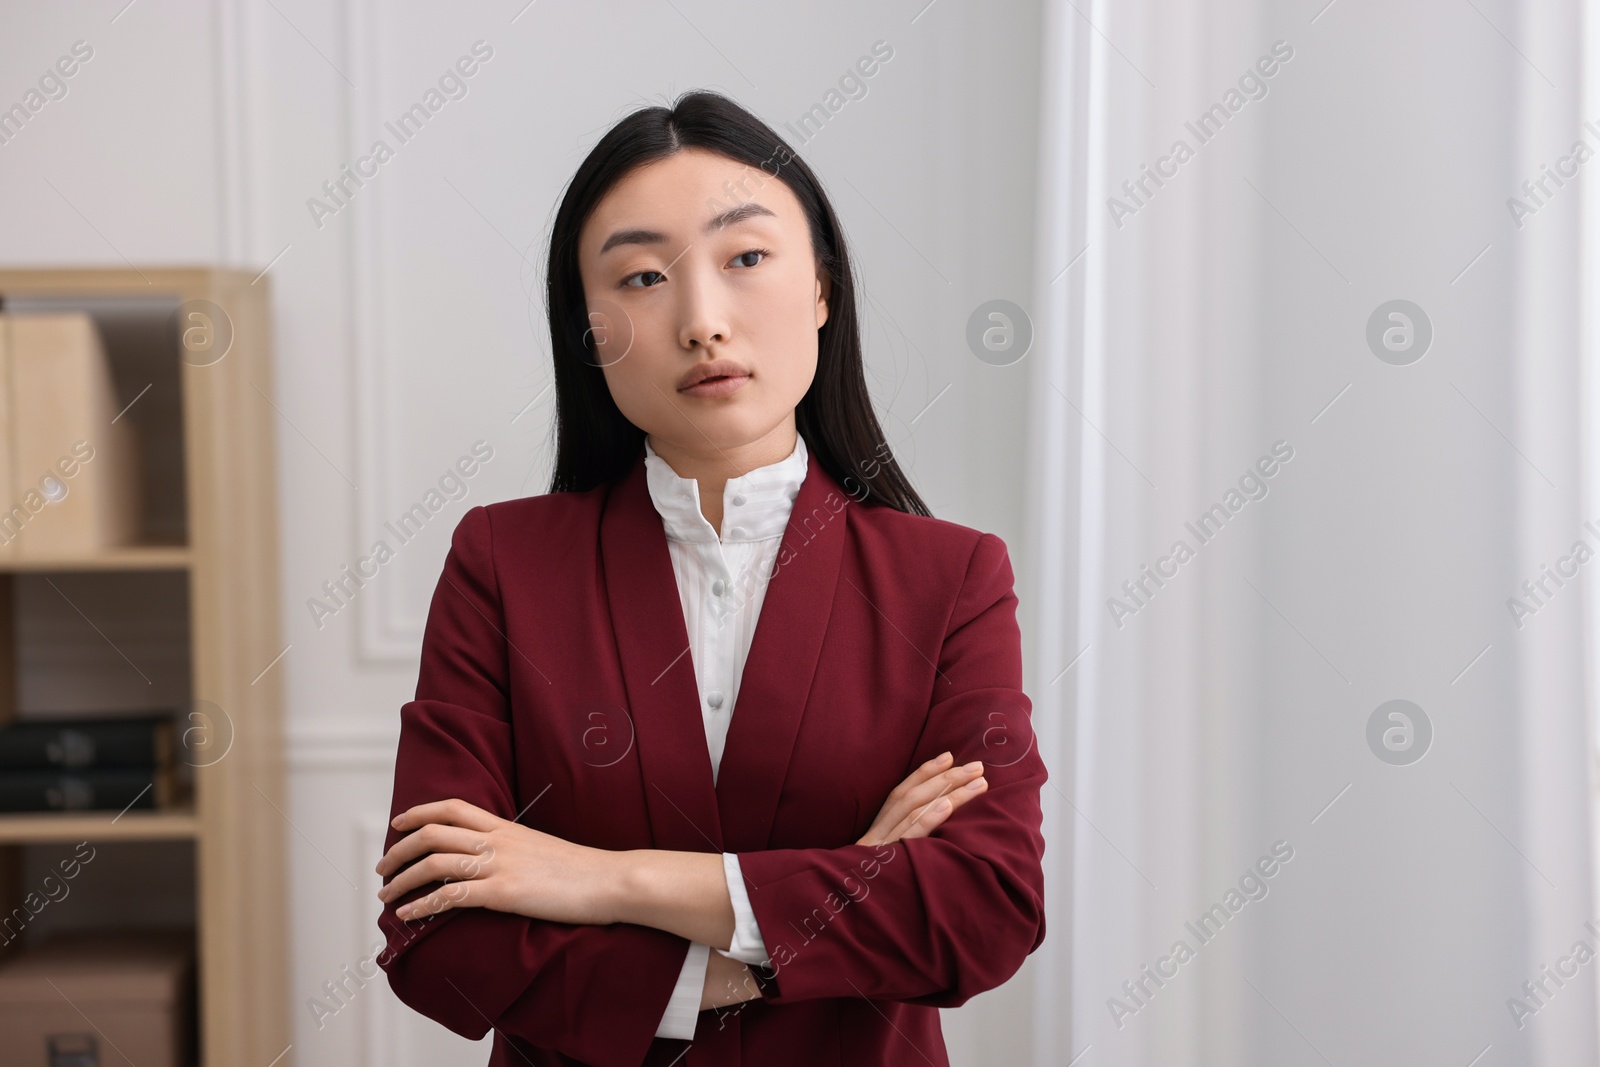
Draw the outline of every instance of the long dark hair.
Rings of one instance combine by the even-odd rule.
[[[550,492],[588,490],[626,476],[642,454],[645,432],[628,421],[612,399],[595,351],[579,268],[578,239],[582,227],[603,196],[630,171],[691,147],[713,151],[780,179],[796,195],[808,221],[813,252],[830,281],[829,316],[819,331],[818,367],[812,384],[796,408],[797,431],[805,438],[810,462],[818,462],[858,503],[884,505],[923,516],[931,514],[896,462],[876,418],[865,381],[852,271],[841,225],[813,172],[772,129],[732,100],[715,92],[693,91],[681,95],[671,107],[649,107],[630,114],[609,130],[578,167],[560,203],[550,238],[546,298],[557,398],[557,452]]]

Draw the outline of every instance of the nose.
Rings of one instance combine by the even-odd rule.
[[[722,294],[715,280],[702,278],[694,268],[682,271],[686,278],[681,288],[682,298],[679,342],[683,348],[693,350],[697,345],[702,349],[714,344],[720,346],[731,341],[731,331]]]

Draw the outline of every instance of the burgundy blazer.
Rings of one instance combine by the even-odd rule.
[[[394,909],[438,886],[421,887],[384,907],[379,923],[388,943],[378,960],[403,1003],[473,1040],[495,1031],[490,1065],[947,1065],[937,1008],[955,1006],[1008,980],[1045,937],[1040,791],[1048,776],[1033,735],[1022,671],[1012,568],[1002,539],[950,522],[857,502],[814,458],[796,499],[758,620],[714,786],[685,624],[662,522],[648,494],[642,446],[636,466],[613,485],[475,506],[459,520],[427,618],[415,700],[403,705],[391,812],[454,796],[561,838],[598,848],[737,852],[772,966],[756,975],[765,997],[700,1013],[694,1042],[654,1037],[691,942],[648,926],[559,924],[476,907],[400,921]],[[918,765],[949,749],[956,765],[982,759],[989,787],[928,836],[876,847],[857,845],[891,790]]]

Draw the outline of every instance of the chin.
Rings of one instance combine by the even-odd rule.
[[[726,450],[740,448],[755,443],[771,432],[771,427],[764,420],[752,417],[734,417],[713,419],[697,419],[698,429],[706,435],[702,440],[707,439],[719,449]]]

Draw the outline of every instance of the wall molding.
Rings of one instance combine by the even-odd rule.
[[[361,203],[348,212],[345,258],[349,314],[347,334],[355,378],[355,432],[357,480],[365,489],[356,496],[352,560],[361,556],[371,547],[361,538],[376,535],[400,508],[391,506],[395,479],[391,459],[398,451],[393,374],[386,373],[382,354],[387,349],[382,311],[385,305],[384,238],[388,199],[385,182],[374,182],[360,190]],[[341,0],[339,10],[344,30],[343,57],[352,87],[345,90],[342,164],[359,158],[371,146],[360,139],[380,136],[383,125],[378,108],[383,80],[386,36],[379,6],[371,0]],[[421,641],[426,617],[425,610],[408,610],[399,598],[404,586],[391,577],[359,597],[357,649],[362,660],[389,663],[413,661]]]
[[[285,756],[289,773],[308,772],[342,773],[349,772],[374,772],[393,773],[399,732],[373,729],[327,729],[305,730],[290,729],[286,735]]]

